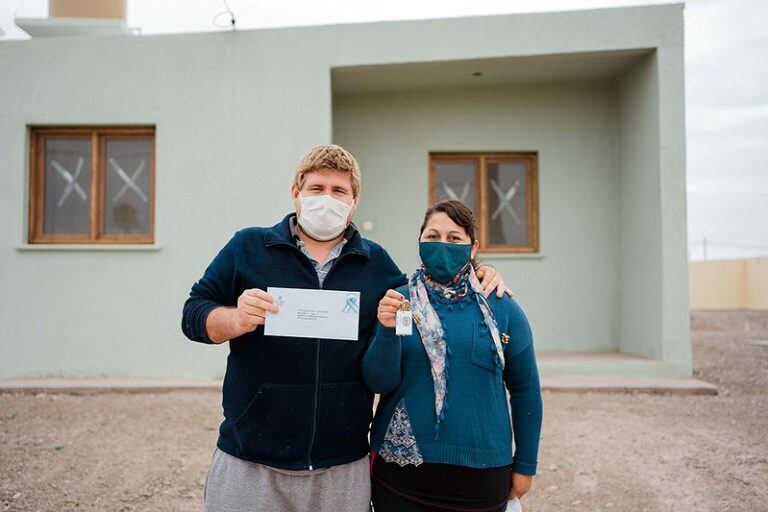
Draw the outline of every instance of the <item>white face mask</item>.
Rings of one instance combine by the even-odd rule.
[[[347,219],[352,208],[352,205],[347,204],[328,195],[310,196],[303,196],[299,193],[300,211],[298,222],[300,226],[308,235],[317,240],[326,241],[336,238],[343,232],[347,225]]]

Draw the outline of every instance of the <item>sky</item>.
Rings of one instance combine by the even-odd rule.
[[[689,258],[695,260],[706,259],[732,258],[768,255],[768,27],[768,0],[687,0],[685,4],[685,56],[688,246]],[[367,0],[283,0],[277,1],[227,0],[228,7],[234,12],[238,29],[409,19],[417,19],[597,8],[674,2],[647,0],[475,0],[471,2],[450,0]],[[225,4],[223,0],[128,0],[127,23],[144,34],[229,30],[228,21]],[[0,41],[27,37],[14,23],[14,17],[44,17],[47,13],[47,0],[0,0]]]

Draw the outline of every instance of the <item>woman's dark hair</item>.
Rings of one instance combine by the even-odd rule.
[[[427,210],[423,222],[421,226],[419,236],[423,233],[430,218],[437,213],[445,213],[454,223],[463,228],[470,239],[471,244],[475,244],[476,238],[477,228],[473,211],[467,205],[461,201],[455,200],[441,201],[435,204]],[[474,257],[472,263],[473,267],[477,268],[479,263]]]

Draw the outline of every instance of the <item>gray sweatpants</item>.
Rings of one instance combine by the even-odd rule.
[[[290,512],[370,512],[370,481],[368,456],[350,463],[312,471],[287,471],[243,460],[224,452],[217,447],[205,480],[203,512],[255,512],[259,511]]]

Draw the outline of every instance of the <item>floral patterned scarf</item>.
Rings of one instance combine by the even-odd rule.
[[[435,395],[436,433],[439,429],[439,424],[445,417],[444,410],[448,408],[446,400],[446,389],[449,348],[444,337],[444,331],[438,315],[429,300],[428,288],[448,299],[460,299],[472,290],[494,343],[497,355],[496,364],[504,368],[503,348],[495,318],[472,265],[469,261],[466,266],[446,285],[435,282],[425,274],[423,265],[409,278],[409,289],[411,306],[415,323],[421,337],[422,343],[429,359]]]

